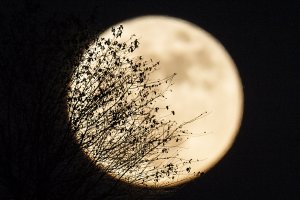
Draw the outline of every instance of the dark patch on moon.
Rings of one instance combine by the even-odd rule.
[[[179,30],[175,32],[176,35],[178,39],[182,41],[183,42],[187,43],[191,42],[191,38],[189,34],[186,33],[188,32],[181,30]]]

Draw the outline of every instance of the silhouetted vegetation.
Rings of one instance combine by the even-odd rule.
[[[178,126],[175,121],[167,120],[167,116],[160,114],[160,110],[168,110],[169,115],[175,115],[174,110],[169,110],[169,106],[157,107],[156,101],[164,99],[164,94],[171,85],[174,74],[162,80],[151,80],[150,75],[157,70],[158,62],[154,63],[150,60],[144,60],[142,56],[134,57],[130,55],[139,45],[138,39],[132,37],[128,42],[118,42],[122,34],[123,25],[112,29],[113,38],[99,38],[94,42],[92,47],[85,52],[84,57],[79,66],[75,67],[69,87],[67,100],[69,107],[69,120],[76,139],[83,150],[89,155],[96,165],[100,166],[104,171],[128,182],[141,185],[146,185],[158,183],[163,180],[167,183],[182,173],[190,173],[190,167],[182,167],[191,163],[191,160],[180,159],[176,149],[189,133],[182,129],[183,125],[197,119],[194,119]]]

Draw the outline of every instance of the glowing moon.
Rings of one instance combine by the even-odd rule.
[[[181,146],[180,157],[188,159],[199,160],[199,162],[192,163],[190,173],[185,176],[182,175],[173,180],[163,180],[158,183],[152,183],[156,186],[174,185],[182,183],[191,179],[190,174],[196,174],[199,172],[205,172],[215,165],[226,153],[231,146],[237,134],[241,121],[243,110],[243,94],[241,82],[236,66],[229,55],[221,44],[209,34],[199,27],[181,19],[163,16],[146,16],[120,22],[124,27],[121,40],[125,41],[128,40],[132,34],[136,35],[141,45],[135,52],[133,56],[137,56],[141,55],[147,59],[152,59],[155,61],[160,61],[160,70],[153,74],[152,78],[157,79],[165,78],[175,72],[177,75],[174,80],[174,84],[171,92],[165,93],[167,98],[161,105],[168,105],[177,113],[167,117],[170,119],[182,123],[190,120],[204,112],[210,113],[199,120],[187,125],[185,128],[194,134]],[[98,37],[103,38],[111,37],[110,28]],[[96,47],[91,45],[90,49]]]
[[[205,172],[215,165],[227,152],[230,148],[238,132],[240,126],[243,110],[243,94],[241,81],[236,67],[233,61],[223,46],[211,35],[199,27],[186,21],[175,18],[163,16],[144,16],[125,21],[118,23],[124,25],[124,30],[122,38],[128,39],[132,34],[136,34],[141,44],[134,54],[150,58],[156,61],[160,61],[160,69],[156,75],[159,78],[165,77],[175,72],[177,73],[172,90],[173,92],[166,95],[167,99],[164,104],[171,105],[176,112],[175,116],[169,117],[179,122],[187,121],[193,118],[199,114],[206,111],[211,114],[185,127],[196,135],[183,144],[183,149],[180,156],[202,160],[192,165],[192,172]],[[99,37],[105,37],[109,35],[110,28]],[[179,180],[175,181],[179,183],[186,180],[184,176]]]

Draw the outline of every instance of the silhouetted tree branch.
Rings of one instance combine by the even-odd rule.
[[[175,115],[174,111],[170,110],[168,106],[161,108],[156,106],[156,101],[164,99],[164,94],[172,84],[174,74],[162,80],[151,80],[150,75],[157,69],[159,62],[154,63],[150,60],[144,60],[142,56],[135,57],[131,55],[139,45],[138,39],[132,37],[128,42],[120,42],[123,26],[112,27],[113,38],[100,38],[96,40],[85,54],[83,59],[79,66],[74,68],[67,99],[70,124],[80,146],[97,165],[108,174],[113,174],[115,178],[139,185],[146,185],[158,183],[163,180],[166,185],[173,179],[183,173],[189,173],[191,167],[181,167],[190,163],[178,157],[178,153],[175,149],[183,140],[188,133],[181,128],[185,124],[177,125],[175,121],[167,120],[159,114],[161,110],[168,110],[170,115]],[[160,85],[165,85],[165,89]]]

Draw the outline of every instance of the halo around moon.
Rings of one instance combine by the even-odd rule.
[[[190,120],[196,116],[204,112],[210,113],[185,127],[189,131],[194,133],[182,146],[180,153],[180,157],[199,161],[192,164],[191,168],[191,172],[206,172],[218,162],[228,151],[232,145],[235,139],[239,129],[243,112],[243,94],[241,81],[236,67],[231,57],[222,45],[211,35],[199,27],[189,22],[176,18],[164,16],[143,16],[117,23],[124,26],[122,37],[125,40],[129,39],[131,35],[135,34],[139,40],[141,46],[133,53],[160,62],[160,69],[154,74],[154,78],[158,79],[166,77],[175,72],[177,75],[174,80],[174,85],[171,87],[172,91],[166,94],[166,99],[161,105],[170,105],[177,115],[168,116],[169,119],[182,123]],[[171,185],[179,184],[190,180],[190,177],[186,177],[182,176],[174,181]],[[98,37],[107,37],[111,34],[110,29],[103,33]]]

